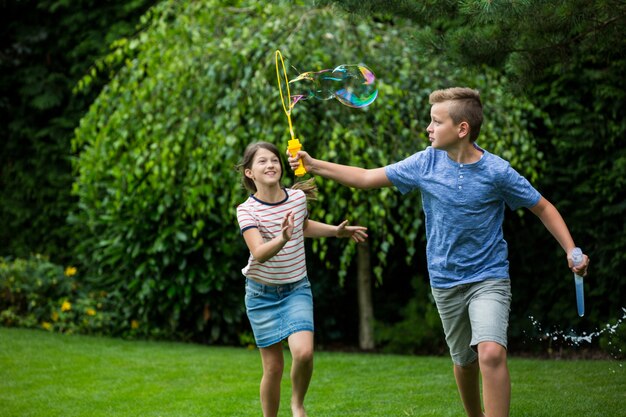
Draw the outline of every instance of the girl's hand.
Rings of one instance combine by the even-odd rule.
[[[337,227],[336,237],[340,238],[344,238],[351,237],[354,241],[358,243],[362,242],[366,240],[368,236],[366,233],[367,228],[360,226],[347,226],[348,222],[349,221],[345,220],[339,225]]]
[[[282,222],[282,237],[285,243],[291,239],[293,233],[294,227],[294,216],[292,211],[289,211],[285,216]]]

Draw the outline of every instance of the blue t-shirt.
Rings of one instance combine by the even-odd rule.
[[[539,202],[541,195],[526,179],[513,169],[507,161],[475,146],[484,153],[480,160],[471,164],[460,164],[449,158],[446,152],[429,147],[399,162],[385,167],[386,176],[403,194],[415,189],[420,189],[425,217],[427,244],[427,260],[431,286],[437,288],[447,288],[492,278],[509,278],[508,248],[502,232],[505,203],[513,210],[523,207],[532,207]]]

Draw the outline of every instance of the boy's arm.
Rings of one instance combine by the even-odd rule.
[[[327,224],[311,220],[306,220],[304,228],[304,237],[310,238],[329,237],[333,237],[344,238],[351,237],[355,242],[359,243],[365,241],[368,236],[366,233],[367,228],[362,226],[347,226],[348,221],[346,220],[337,226]]]
[[[583,262],[577,267],[573,266],[573,262],[569,256],[575,245],[568,228],[556,207],[543,197],[541,197],[540,201],[534,206],[530,208],[531,212],[538,216],[547,229],[555,238],[567,254],[568,259],[568,263],[572,271],[582,276],[586,276],[589,260],[586,254],[583,257]]]
[[[302,159],[305,169],[310,173],[334,180],[346,186],[363,189],[389,187],[393,185],[386,175],[384,168],[367,169],[337,164],[312,158],[306,151],[299,151],[296,157],[289,156],[288,160],[291,167],[294,171],[298,166],[299,160]]]

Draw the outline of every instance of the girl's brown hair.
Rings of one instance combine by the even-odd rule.
[[[257,191],[256,185],[255,185],[253,180],[245,175],[245,170],[251,168],[256,154],[259,149],[265,149],[276,155],[280,162],[281,168],[280,181],[285,170],[283,160],[277,147],[269,142],[260,141],[258,142],[254,142],[248,145],[240,162],[235,167],[242,175],[242,183],[245,188],[253,193]],[[317,188],[314,183],[314,177],[308,180],[294,183],[291,188],[294,189],[300,189],[305,193],[307,200],[315,200],[317,197]]]

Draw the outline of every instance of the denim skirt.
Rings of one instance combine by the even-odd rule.
[[[246,278],[245,295],[245,302],[246,310],[254,335],[256,343],[259,348],[264,348],[280,342],[294,333],[302,331],[314,331],[313,318],[313,301],[310,281],[306,277],[294,283],[272,286],[260,283]]]

